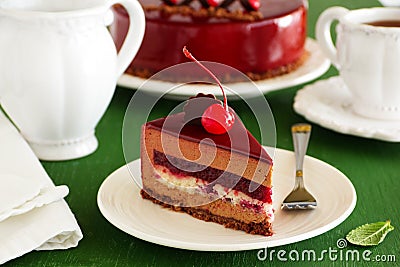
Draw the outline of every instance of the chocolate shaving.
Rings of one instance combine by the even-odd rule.
[[[182,5],[173,6],[169,5],[158,5],[160,6],[153,5],[149,5],[143,7],[145,11],[149,12],[154,11],[160,11],[163,15],[168,16],[175,14],[179,14],[183,16],[191,17],[195,20],[201,18],[206,19],[213,18],[228,19],[234,21],[254,22],[263,19],[263,14],[259,11],[231,10],[220,7],[212,7],[204,8],[197,9],[190,6]]]
[[[184,114],[185,112],[184,119],[184,124],[189,123],[199,125],[201,125],[201,118],[204,112],[210,105],[218,103],[222,104],[221,101],[216,99],[215,96],[211,94],[206,94],[200,93],[193,97],[190,97],[186,103],[183,108]]]
[[[202,0],[198,0],[203,8],[216,7],[226,8],[236,1],[237,0],[222,0],[216,1]],[[257,0],[239,0],[239,2],[244,10],[249,11],[257,11],[259,7],[260,2]],[[172,6],[177,6],[188,5],[194,0],[161,0],[167,5]]]

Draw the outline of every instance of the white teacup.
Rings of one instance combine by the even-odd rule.
[[[353,111],[360,115],[373,119],[392,120],[400,120],[400,27],[372,26],[367,23],[387,21],[397,21],[400,25],[400,9],[392,8],[369,8],[350,11],[342,7],[332,7],[324,11],[318,19],[316,27],[316,37],[322,49],[331,60],[334,65],[339,71],[340,75],[351,92],[353,97],[352,104]],[[337,33],[336,48],[333,43],[330,31],[331,25],[336,19],[339,23],[336,28]]]
[[[45,160],[61,160],[77,158],[87,155],[96,150],[98,142],[94,134],[94,129],[105,111],[115,90],[117,80],[137,53],[144,35],[145,21],[143,10],[137,0],[114,0],[110,1],[96,0],[0,0],[0,104],[27,140],[38,157]],[[130,25],[127,37],[118,55],[112,39],[105,25],[105,18],[111,6],[117,3],[122,4],[126,9],[130,17]]]

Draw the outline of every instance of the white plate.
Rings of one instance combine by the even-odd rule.
[[[326,80],[322,80],[307,86],[297,92],[293,105],[296,112],[302,115],[308,120],[327,128],[341,133],[393,142],[400,142],[400,121],[388,121],[368,118],[359,115],[353,112],[351,102],[351,95],[349,91],[341,78],[337,76]]]
[[[244,98],[255,97],[268,92],[301,84],[312,80],[324,74],[330,68],[330,62],[325,56],[319,47],[315,40],[308,38],[305,45],[305,49],[310,52],[310,56],[304,64],[294,71],[288,74],[269,79],[262,80],[254,82],[257,87],[252,86],[247,83],[226,83],[225,85],[233,90],[226,92],[228,98],[233,99],[238,98],[237,95]],[[191,96],[196,95],[200,90],[204,93],[210,93],[216,96],[221,96],[221,92],[218,86],[204,85],[197,84],[181,86],[165,95],[166,89],[179,85],[178,83],[174,83],[154,80],[150,82],[144,83],[146,79],[126,74],[123,74],[118,81],[118,85],[129,88],[136,89],[140,87],[147,93],[158,96],[165,94],[164,97],[171,99],[184,100]]]
[[[232,251],[256,249],[283,245],[300,241],[319,235],[335,227],[345,220],[352,212],[356,203],[356,192],[351,182],[339,171],[326,163],[311,157],[306,156],[304,164],[306,186],[317,199],[318,206],[315,210],[301,211],[282,211],[279,207],[283,199],[292,189],[294,182],[294,152],[278,149],[275,152],[273,177],[274,193],[275,220],[273,224],[274,236],[268,237],[247,234],[243,232],[225,228],[219,224],[198,220],[186,214],[171,211],[142,198],[139,194],[140,190],[131,177],[127,166],[123,166],[110,175],[100,187],[97,200],[99,208],[104,217],[115,226],[128,234],[147,241],[166,246],[184,249],[204,251]],[[136,160],[128,164],[133,176],[140,177],[140,160]]]

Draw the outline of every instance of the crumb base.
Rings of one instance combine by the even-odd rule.
[[[236,220],[232,218],[228,218],[215,215],[206,210],[194,207],[183,207],[166,204],[149,195],[146,191],[142,189],[141,191],[141,195],[143,199],[147,199],[165,208],[168,208],[174,211],[186,213],[198,219],[209,222],[214,222],[223,225],[227,228],[244,231],[244,232],[257,235],[271,236],[273,234],[272,229],[271,223],[266,220],[260,223],[246,223]]]
[[[304,63],[309,57],[310,53],[306,50],[301,57],[295,61],[286,65],[260,73],[250,72],[245,73],[251,80],[256,81],[264,80],[269,79],[290,73],[294,71],[304,64]],[[149,69],[138,67],[132,64],[126,69],[126,74],[136,76],[142,78],[147,79],[157,73],[157,71],[153,71]],[[182,79],[182,77],[164,76],[163,75],[162,80],[170,82],[177,82],[188,81],[187,77]],[[221,81],[226,83],[233,82],[243,82],[243,80],[236,80],[229,75],[226,77],[219,77]]]

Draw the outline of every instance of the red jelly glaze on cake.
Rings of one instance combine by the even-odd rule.
[[[234,190],[242,192],[247,195],[255,199],[271,204],[272,202],[272,190],[270,187],[266,187],[258,183],[256,190],[250,192],[250,181],[241,177],[235,177],[236,175],[231,173],[225,172],[221,170],[215,169],[209,166],[201,166],[203,167],[201,171],[193,172],[189,172],[178,168],[173,164],[171,164],[170,160],[173,159],[175,164],[178,163],[177,166],[184,166],[188,169],[194,166],[193,170],[194,169],[199,169],[199,165],[195,163],[186,161],[169,156],[169,160],[162,152],[154,151],[154,158],[155,164],[166,167],[171,173],[178,177],[184,177],[191,176],[211,183],[217,179],[218,179],[218,183],[227,188],[231,188]]]
[[[225,64],[237,69],[245,73],[263,73],[296,62],[304,53],[304,46],[306,38],[306,21],[307,5],[304,0],[262,0],[259,11],[263,15],[262,19],[254,21],[234,21],[224,18],[195,18],[178,14],[166,15],[158,10],[146,11],[146,31],[142,45],[132,63],[132,67],[149,70],[153,73],[176,64],[187,62],[185,56],[181,53],[182,47],[186,45],[197,58]],[[117,7],[115,11],[115,17],[114,22],[110,29],[118,48],[120,47],[127,32],[128,17],[124,9]],[[161,1],[155,0],[140,0],[142,6],[153,5],[162,5]],[[239,5],[231,5],[236,9]]]

